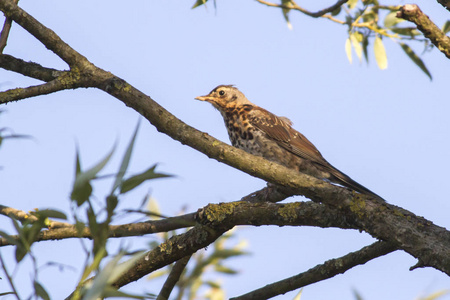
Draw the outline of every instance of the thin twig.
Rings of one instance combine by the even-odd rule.
[[[264,0],[255,0],[258,2],[265,5],[272,7],[276,7],[286,9],[291,9],[299,11],[305,14],[306,15],[316,18],[323,17],[324,15],[333,11],[347,2],[349,0],[340,0],[333,5],[327,8],[320,10],[316,12],[311,12],[301,7],[294,1],[290,1],[290,5],[285,5],[272,3]]]
[[[7,44],[7,41],[12,24],[12,19],[11,19],[8,17],[6,17],[4,24],[4,25],[0,34],[0,54],[4,52],[3,51]]]
[[[165,300],[169,299],[169,297],[173,289],[181,276],[181,275],[190,259],[192,255],[188,255],[177,261],[173,267],[169,275],[163,285],[159,294],[156,299],[157,300]]]
[[[34,62],[27,62],[21,59],[16,58],[10,55],[3,54],[0,57],[0,67],[6,70],[12,71],[23,75],[29,77],[43,81],[48,82],[53,80],[67,72],[68,71],[61,71],[56,69],[44,67]]]
[[[3,51],[7,44],[7,42],[11,28],[12,24],[12,20],[10,17],[6,17],[5,20],[4,25],[0,34],[0,56],[3,52]],[[17,4],[19,0],[15,0],[16,5]]]
[[[8,90],[0,93],[0,104],[5,104],[11,102],[25,99],[37,96],[44,95],[67,89],[74,89],[80,87],[89,87],[90,82],[89,79],[83,76],[77,71],[70,71],[53,80],[40,85],[32,86],[25,88],[17,88]]]
[[[0,3],[0,9],[3,11],[8,12],[8,16],[14,20],[14,22],[18,24],[26,30],[49,49],[57,55],[70,66],[86,69],[92,69],[93,65],[84,57],[67,44],[54,32],[43,25],[17,5],[13,0],[2,0]]]
[[[38,218],[32,214],[21,210],[1,205],[0,206],[0,214],[5,216],[12,217],[17,220],[23,223],[24,222],[28,222],[32,223],[38,221]],[[73,225],[69,223],[54,221],[50,220],[50,224],[46,227],[49,228],[53,228],[72,227]]]
[[[194,217],[194,213],[184,215],[160,220],[126,224],[120,225],[110,225],[108,236],[112,238],[116,238],[132,236],[141,236],[147,234],[162,232],[166,232],[177,229],[191,227],[195,225]],[[80,233],[75,224],[63,227],[45,230],[39,233],[39,234],[36,238],[36,242],[40,241],[59,240],[73,238],[93,238],[90,229],[86,226]],[[0,238],[0,247],[13,245],[4,238]],[[15,239],[20,239],[17,235],[10,236]]]
[[[333,277],[336,275],[341,274],[358,265],[361,265],[373,259],[387,254],[398,249],[393,244],[386,242],[378,241],[355,252],[352,252],[339,258],[329,260],[312,268],[307,271],[294,276],[271,284],[238,297],[232,298],[229,300],[250,300],[267,299],[298,289],[307,285]]]
[[[2,256],[0,251],[0,263],[2,264],[2,268],[4,272],[5,276],[6,276],[12,290],[13,290],[13,294],[15,295],[18,300],[20,300],[19,294],[18,293],[16,289],[12,279],[8,271]]]

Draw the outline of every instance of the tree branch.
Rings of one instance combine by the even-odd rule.
[[[154,221],[150,221],[119,225],[113,225],[109,226],[109,230],[108,237],[112,238],[116,238],[132,236],[141,236],[147,234],[162,232],[167,232],[173,230],[194,226],[196,223],[194,219],[194,213],[184,215]],[[45,230],[39,233],[35,240],[36,242],[40,241],[59,240],[71,238],[93,238],[89,228],[84,228],[82,232],[78,231],[75,225],[69,225],[58,228]],[[4,238],[0,238],[0,247],[5,246],[13,245]],[[19,239],[19,237],[13,234],[12,238]]]
[[[157,300],[165,300],[169,299],[169,297],[173,289],[178,281],[191,257],[191,255],[184,257],[176,262],[172,269],[163,286],[159,294],[156,299]]]
[[[89,86],[84,84],[81,78],[77,72],[71,72],[66,73],[59,77],[53,80],[46,83],[40,85],[32,86],[25,88],[17,88],[8,90],[0,93],[0,104],[5,104],[11,102],[29,98],[37,96],[44,95],[67,89],[73,89],[84,86],[85,87]]]
[[[43,81],[48,82],[53,80],[67,72],[45,67],[33,62],[26,62],[22,60],[9,55],[4,54],[0,54],[0,67],[6,70],[12,71],[23,75]]]
[[[296,10],[305,14],[311,17],[316,18],[322,17],[326,14],[331,12],[338,8],[347,2],[349,1],[347,0],[340,0],[333,5],[327,8],[320,10],[316,12],[311,12],[301,7],[294,1],[290,1],[290,5],[285,5],[272,3],[264,0],[255,0],[258,2],[265,5],[272,7],[276,7],[286,9],[291,9]]]
[[[6,16],[3,28],[0,34],[0,55],[2,54],[5,47],[6,47],[9,34],[12,24],[12,19]],[[16,6],[19,0],[14,0],[14,4],[15,2]]]
[[[229,299],[232,300],[263,300],[292,291],[316,282],[331,278],[339,274],[342,274],[348,270],[358,265],[361,265],[373,259],[387,254],[398,249],[392,244],[386,242],[378,241],[371,245],[363,248],[358,251],[350,253],[339,258],[329,260],[312,268],[307,271],[286,279],[267,285],[264,287],[240,296]]]
[[[24,222],[28,222],[32,223],[38,221],[38,218],[34,215],[32,213],[28,213],[24,211],[9,207],[1,205],[0,206],[0,214],[8,217],[13,218],[23,223]],[[51,221],[47,228],[55,228],[68,227],[73,226],[73,225],[63,222]],[[0,241],[0,246],[2,245]]]
[[[409,21],[414,23],[417,25],[417,29],[421,31],[424,35],[427,38],[443,53],[444,53],[446,57],[450,59],[450,38],[443,32],[430,20],[428,16],[423,13],[417,5],[407,4],[402,6],[397,15],[398,18],[402,18]]]
[[[234,202],[215,204],[210,204],[199,210],[197,214],[192,213],[160,220],[109,226],[108,237],[113,238],[132,236],[139,236],[161,232],[166,232],[182,228],[192,227],[198,222],[205,225],[222,225],[230,228],[239,225],[247,225],[260,226],[265,225],[288,226],[312,226],[326,228],[359,229],[352,224],[356,221],[344,217],[335,210],[314,202],[298,202],[283,204],[276,204],[268,202],[252,203],[243,200]],[[90,229],[86,227],[82,232],[78,231],[75,225],[57,222],[52,222],[49,229],[41,232],[36,238],[36,242],[42,241],[57,240],[72,238],[93,238]],[[19,216],[23,220],[33,221],[35,217],[19,210],[14,216]],[[6,238],[0,238],[0,247],[12,245]],[[19,239],[18,235],[11,238]]]
[[[0,9],[5,13],[6,17],[12,19],[31,34],[49,49],[57,55],[71,67],[76,66],[87,69],[92,65],[85,57],[81,55],[63,41],[58,35],[48,28],[43,25],[26,12],[19,7],[17,5],[14,0],[2,0],[0,3]]]
[[[0,34],[0,54],[4,52],[3,51],[7,44],[7,41],[12,24],[12,19],[8,18],[5,18],[5,20],[4,25]]]
[[[437,0],[438,4],[439,3],[445,8],[449,11],[450,11],[450,1],[448,0]]]
[[[417,258],[422,266],[432,266],[450,275],[450,233],[443,228],[400,208],[366,196],[352,192],[268,161],[260,157],[256,157],[236,148],[227,145],[212,137],[189,126],[178,119],[149,97],[133,87],[123,80],[107,72],[92,65],[82,56],[67,45],[52,31],[45,27],[18,7],[10,0],[1,0],[0,9],[15,21],[35,36],[49,48],[71,64],[77,64],[80,69],[80,75],[87,85],[97,87],[112,95],[141,114],[160,131],[208,156],[254,176],[275,184],[286,187],[292,194],[304,195],[316,202],[321,202],[337,210],[345,217],[355,219],[358,228],[367,232],[375,238],[391,242]],[[216,234],[227,230],[223,229],[211,233],[197,226],[188,235],[178,239],[173,239],[170,243],[179,242],[182,248],[189,243],[184,238],[193,238],[190,242],[201,248],[217,238]],[[177,252],[174,257],[170,256],[170,263],[190,254],[183,252]],[[157,263],[152,264],[153,268],[159,266],[167,257],[163,255],[158,259],[154,253]],[[201,238],[207,232],[207,239]]]

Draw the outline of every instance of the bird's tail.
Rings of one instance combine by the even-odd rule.
[[[332,166],[333,171],[329,173],[331,173],[331,174],[334,178],[336,182],[342,185],[358,192],[364,194],[378,198],[384,201],[384,199],[378,195],[362,185],[358,183],[352,179],[347,175],[337,169],[333,167]]]

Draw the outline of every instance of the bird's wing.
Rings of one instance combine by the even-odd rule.
[[[259,107],[254,107],[250,114],[249,120],[252,125],[266,134],[270,138],[277,142],[282,147],[294,154],[302,158],[306,159],[324,166],[329,167],[329,163],[325,160],[321,154],[313,144],[303,135],[291,127],[291,121],[284,117],[278,117],[266,110]]]
[[[317,149],[306,137],[291,127],[292,123],[290,120],[284,117],[279,117],[259,107],[254,107],[250,112],[249,120],[252,125],[266,134],[270,138],[278,143],[282,147],[292,153],[304,159],[306,159],[324,167],[335,179],[338,183],[360,192],[374,196],[378,198],[383,199],[379,196],[355,181],[345,174],[334,167],[324,159],[320,152]]]

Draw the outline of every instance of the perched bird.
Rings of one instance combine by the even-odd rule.
[[[303,173],[347,187],[357,192],[381,198],[377,195],[328,163],[314,145],[303,135],[291,127],[292,123],[288,118],[279,117],[249,101],[242,92],[232,85],[219,85],[211,91],[208,95],[196,97],[195,99],[211,103],[222,114],[232,145],[254,155],[261,156],[268,160],[272,161]]]

